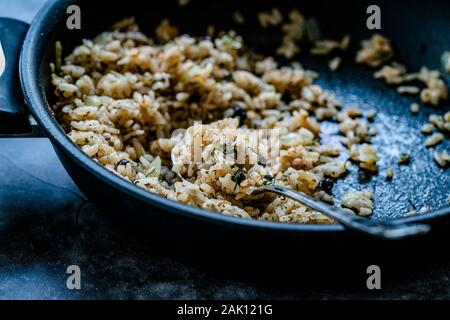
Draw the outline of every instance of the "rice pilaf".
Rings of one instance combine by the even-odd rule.
[[[133,19],[125,19],[114,26],[112,31],[102,33],[93,40],[83,40],[52,74],[57,102],[53,107],[59,121],[70,137],[87,155],[119,176],[145,189],[172,200],[231,216],[291,223],[334,223],[331,219],[295,201],[274,195],[251,195],[253,188],[266,184],[284,185],[306,193],[318,199],[333,203],[330,185],[347,172],[350,163],[338,157],[343,152],[348,153],[348,158],[365,170],[377,172],[377,153],[369,141],[375,133],[367,116],[358,108],[342,109],[335,96],[314,83],[317,73],[302,68],[298,63],[280,66],[273,57],[260,56],[246,48],[242,38],[233,32],[221,33],[212,38],[199,38],[179,34],[178,29],[165,20],[155,29],[155,37],[151,38],[142,33]],[[379,37],[365,43],[357,61],[377,66],[391,57],[389,42]],[[342,204],[360,215],[371,215],[373,208],[373,195],[368,189],[345,194]],[[337,121],[347,150],[320,143],[321,120]],[[282,45],[288,46],[290,40],[299,40],[299,24],[303,18],[295,11],[284,26],[286,33]],[[274,146],[267,139],[250,146],[246,139],[262,130],[268,130],[279,138]],[[400,84],[401,70],[385,68],[376,76]],[[282,24],[275,10],[269,15],[259,16],[265,25]],[[234,153],[244,150],[242,162],[228,161],[226,154]],[[201,146],[199,161],[193,161],[194,146]],[[291,56],[294,52],[281,49],[280,55]],[[372,44],[382,53],[369,52]],[[428,75],[427,80],[437,82],[436,78]],[[437,99],[429,91],[430,99]],[[430,83],[429,90],[436,87]]]

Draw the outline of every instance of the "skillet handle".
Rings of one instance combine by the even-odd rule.
[[[29,136],[39,136],[40,132],[37,130],[37,124],[28,114],[28,109],[25,104],[19,78],[19,66],[20,54],[23,42],[28,29],[28,24],[14,19],[6,18],[0,18],[0,137]]]

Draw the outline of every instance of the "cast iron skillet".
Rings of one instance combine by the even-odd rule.
[[[297,58],[306,67],[320,72],[319,84],[334,91],[344,105],[356,105],[362,108],[375,108],[379,111],[375,123],[379,133],[373,142],[379,150],[381,172],[389,166],[396,168],[393,182],[387,182],[383,175],[369,176],[353,166],[349,175],[335,184],[333,192],[339,198],[345,191],[366,188],[372,189],[376,195],[374,219],[397,219],[409,222],[427,221],[437,227],[450,213],[448,202],[450,182],[449,171],[438,167],[432,159],[431,151],[422,146],[424,138],[420,132],[420,127],[431,113],[442,113],[449,110],[447,100],[440,109],[422,106],[420,116],[410,116],[409,106],[416,98],[399,96],[394,88],[372,78],[372,69],[351,62],[360,40],[369,37],[374,31],[366,29],[366,9],[372,1],[258,1],[257,5],[249,1],[194,1],[186,7],[178,7],[177,1],[149,2],[128,0],[119,2],[54,0],[46,3],[28,29],[24,23],[9,19],[0,19],[0,35],[6,57],[6,71],[0,79],[0,115],[3,131],[24,132],[30,127],[23,119],[29,110],[37,122],[39,128],[50,140],[63,164],[75,182],[89,199],[112,213],[149,227],[149,232],[166,232],[172,235],[181,230],[188,230],[193,234],[207,234],[228,239],[239,233],[279,236],[289,235],[298,238],[341,238],[350,235],[339,225],[301,225],[273,223],[233,218],[188,206],[162,198],[125,181],[94,162],[70,141],[53,116],[49,106],[53,101],[49,65],[54,59],[54,44],[57,39],[62,42],[65,55],[84,38],[91,38],[124,17],[135,16],[144,32],[151,34],[158,23],[168,16],[184,33],[204,35],[207,25],[213,24],[219,29],[234,29],[243,35],[248,45],[262,52],[272,53],[280,41],[280,33],[277,29],[261,30],[256,19],[256,12],[276,6],[286,12],[296,6],[307,16],[314,16],[319,20],[323,34],[330,38],[339,38],[349,32],[352,36],[352,46],[339,71],[335,73],[328,72],[326,66],[327,58],[309,57],[306,53]],[[378,1],[382,15],[382,28],[379,32],[391,38],[395,46],[396,58],[414,71],[423,65],[442,70],[440,59],[442,52],[450,49],[450,3],[443,1]],[[82,30],[68,30],[66,26],[67,8],[74,3],[81,7]],[[403,218],[404,212],[428,206],[434,210],[419,216]],[[237,7],[247,19],[243,26],[236,25],[230,17]],[[398,166],[397,159],[402,152],[409,152],[413,158],[408,166]],[[323,139],[333,139],[336,127],[329,123]],[[22,104],[17,66],[20,70],[20,81],[27,108]],[[435,149],[449,149],[450,143],[446,141]],[[19,62],[17,57],[23,41]]]

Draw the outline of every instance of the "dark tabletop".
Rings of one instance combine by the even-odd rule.
[[[156,250],[157,244],[146,241],[110,219],[86,199],[73,183],[58,160],[48,139],[0,139],[0,299],[70,299],[74,298],[91,299],[105,298],[120,299],[170,298],[181,299],[241,299],[293,298],[306,299],[359,298],[438,298],[443,299],[450,298],[450,259],[446,243],[429,243],[430,247],[442,247],[439,253],[425,256],[418,267],[405,265],[398,266],[401,276],[384,281],[381,290],[371,291],[365,288],[366,275],[363,269],[351,281],[357,285],[349,285],[345,275],[338,281],[327,282],[319,281],[306,282],[276,281],[277,273],[291,273],[295,276],[295,270],[268,270],[265,277],[245,277],[177,257],[163,250]],[[1,15],[29,21],[44,0],[0,0]],[[82,277],[82,290],[68,290],[66,284],[67,275],[66,270],[69,265],[80,265]],[[385,268],[395,268],[387,264]]]

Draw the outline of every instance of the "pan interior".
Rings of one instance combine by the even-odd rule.
[[[234,29],[243,36],[246,43],[262,52],[272,54],[279,43],[282,33],[275,28],[265,31],[260,28],[256,16],[257,12],[277,7],[285,13],[297,7],[306,17],[317,17],[324,37],[339,39],[346,34],[352,34],[352,43],[338,72],[330,72],[326,66],[330,57],[320,58],[302,54],[296,59],[307,69],[317,70],[320,74],[318,84],[332,91],[345,106],[355,106],[365,109],[374,108],[378,112],[374,122],[378,132],[372,143],[378,148],[380,175],[369,175],[352,165],[349,175],[337,182],[333,190],[337,200],[346,192],[366,188],[375,192],[375,209],[373,219],[389,219],[402,217],[408,211],[425,207],[433,209],[448,207],[450,184],[449,170],[439,168],[432,158],[432,151],[423,145],[424,137],[420,131],[421,125],[425,123],[431,113],[442,114],[450,109],[448,101],[439,108],[422,106],[419,115],[411,115],[409,107],[418,97],[399,96],[395,88],[371,77],[375,70],[352,62],[360,40],[370,37],[373,32],[366,27],[368,1],[331,1],[319,0],[297,4],[291,1],[260,1],[256,4],[244,1],[225,1],[217,2],[192,0],[188,6],[179,7],[176,0],[157,3],[130,0],[120,6],[114,6],[102,1],[88,2],[62,1],[49,24],[48,33],[42,33],[42,43],[46,44],[39,62],[43,87],[50,105],[53,100],[52,88],[49,82],[50,75],[49,62],[54,61],[54,41],[61,40],[66,55],[85,38],[91,38],[124,17],[135,16],[143,32],[151,35],[155,27],[164,18],[168,18],[184,33],[202,36],[211,24],[222,30]],[[379,32],[392,40],[396,55],[395,60],[404,64],[412,71],[424,66],[442,71],[440,58],[450,42],[450,20],[448,16],[450,4],[443,1],[409,1],[408,5],[400,1],[378,1],[382,11],[382,28]],[[80,6],[82,14],[82,30],[68,30],[65,25],[67,5],[73,2]],[[337,129],[335,123],[324,124],[323,140],[335,139]],[[237,7],[246,20],[243,26],[235,25],[232,16]],[[398,165],[398,156],[403,153],[411,154],[410,165]],[[394,168],[395,174],[393,181],[387,181],[382,173],[390,166]],[[450,150],[450,142],[447,140],[433,150]]]

